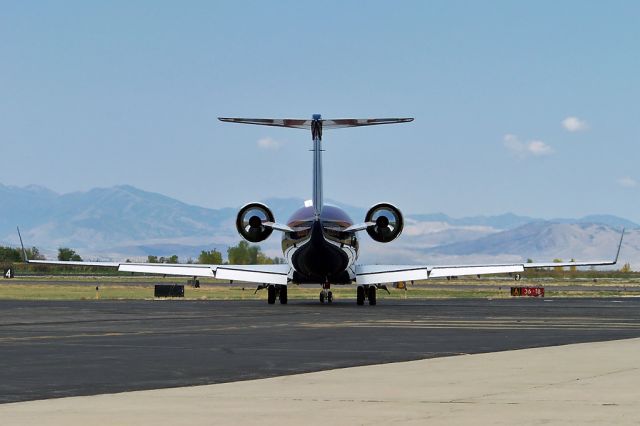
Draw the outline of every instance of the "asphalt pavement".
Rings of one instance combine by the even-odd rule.
[[[640,337],[640,298],[566,299],[523,299],[380,300],[377,306],[356,306],[353,301],[339,301],[331,305],[321,305],[314,301],[291,300],[289,305],[268,305],[263,301],[195,301],[173,300],[125,301],[0,301],[0,403],[52,398],[238,381],[341,368],[466,354]]]

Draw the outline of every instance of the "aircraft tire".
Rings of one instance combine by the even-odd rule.
[[[325,302],[325,295],[323,291],[321,291],[320,294],[319,299],[321,304],[324,304]]]
[[[287,286],[284,286],[284,285],[280,287],[279,297],[281,305],[282,304],[287,304],[288,302],[288,297],[287,290],[288,290]]]
[[[274,304],[276,299],[276,290],[274,285],[269,285],[267,289],[268,293],[268,304]]]
[[[368,293],[369,304],[372,306],[376,305],[377,302],[376,297],[376,287],[374,286],[369,286]]]
[[[357,286],[357,305],[362,306],[360,305],[364,305],[365,299],[365,290],[363,286]]]

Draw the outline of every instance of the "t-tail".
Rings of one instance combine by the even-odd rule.
[[[316,220],[319,220],[323,207],[322,157],[322,137],[324,129],[332,129],[354,127],[411,122],[414,118],[389,118],[367,119],[322,119],[321,114],[314,114],[311,120],[299,119],[263,119],[241,118],[227,118],[219,117],[219,120],[226,122],[281,127],[304,129],[310,130],[313,142],[313,188],[312,201]]]
[[[320,114],[314,114],[313,117],[311,128],[313,143],[313,191],[312,200],[314,211],[315,220],[319,221],[323,206],[323,194],[322,171],[322,130],[323,124]]]

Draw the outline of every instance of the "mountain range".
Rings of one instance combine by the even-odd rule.
[[[197,257],[201,250],[216,248],[225,254],[228,246],[236,244],[240,239],[235,229],[235,218],[239,207],[212,209],[190,205],[169,197],[125,185],[64,194],[59,194],[41,186],[16,187],[0,185],[0,245],[18,245],[15,225],[20,225],[25,244],[37,246],[49,257],[54,257],[58,247],[72,247],[86,259],[144,259],[149,254],[162,256],[177,254],[184,260]],[[405,227],[402,237],[389,244],[374,243],[364,233],[360,261],[378,263],[464,263],[518,261],[528,258],[541,262],[556,258],[605,259],[613,257],[621,228],[625,227],[627,232],[621,253],[621,262],[631,262],[633,269],[640,269],[640,225],[626,219],[610,215],[592,215],[576,219],[562,218],[548,220],[506,213],[501,215],[454,218],[442,213],[420,214],[405,213]],[[274,198],[261,201],[272,209],[277,220],[283,222],[304,202],[300,198]],[[345,210],[356,223],[362,221],[367,209],[333,202]],[[273,236],[260,245],[270,256],[279,255],[279,238]]]

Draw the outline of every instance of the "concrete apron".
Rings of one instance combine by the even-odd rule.
[[[133,424],[140,425],[196,425],[215,424],[274,425],[327,424],[334,425],[371,424],[506,424],[639,424],[640,420],[640,339],[622,340],[450,357],[343,369],[257,380],[210,385],[25,402],[0,405],[0,417],[2,425],[25,424],[73,425]]]

